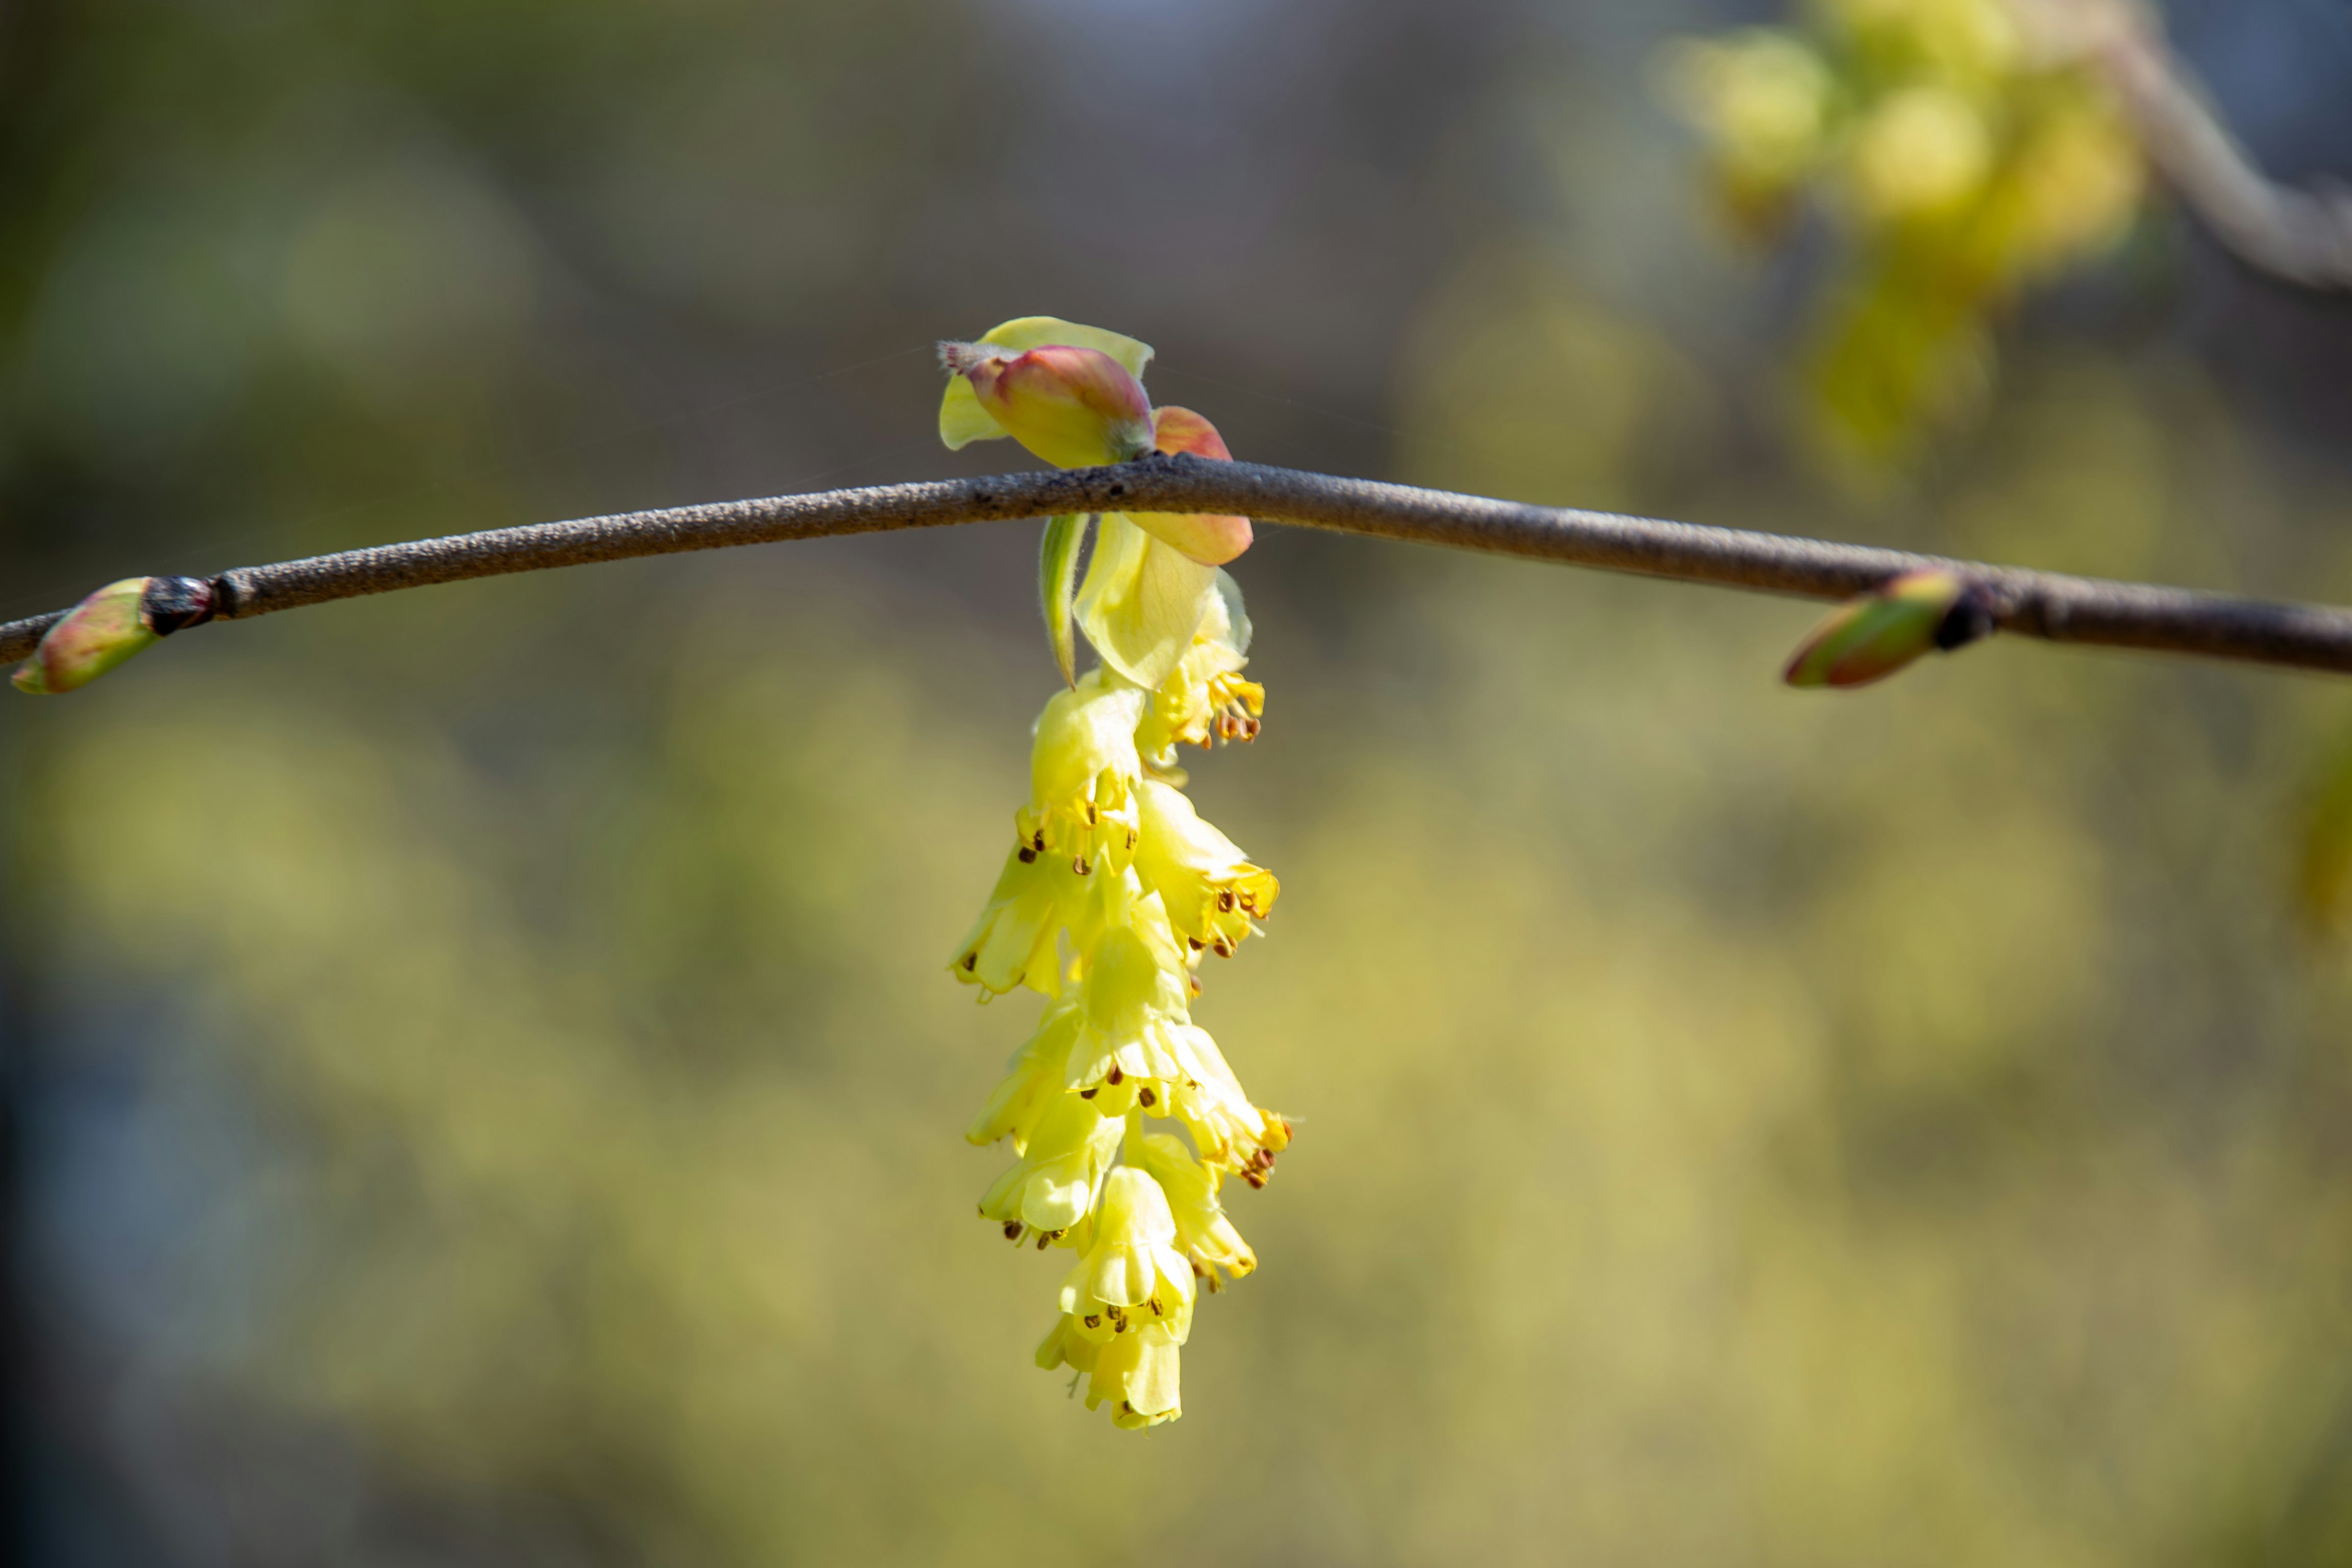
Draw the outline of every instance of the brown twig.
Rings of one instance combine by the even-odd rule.
[[[211,580],[215,619],[239,619],[333,600],[513,573],[735,545],[1087,511],[1209,511],[1704,584],[1832,600],[1849,598],[1906,571],[1938,565],[1983,586],[1998,630],[2055,641],[2352,673],[2352,609],[2223,597],[2173,588],[1952,561],[1864,546],[1501,500],[1249,464],[1157,457],[1115,467],[866,488],[606,516],[394,544],[226,572]],[[0,661],[26,655],[59,613],[0,625]]]
[[[2011,0],[2021,19],[2049,58],[2084,59],[2105,79],[2132,121],[2144,153],[2158,176],[2226,247],[2252,268],[2311,289],[2352,289],[2352,195],[2340,189],[2299,190],[2266,177],[2226,129],[2164,37],[2159,19],[2135,0]]]

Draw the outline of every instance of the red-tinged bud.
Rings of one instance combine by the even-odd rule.
[[[1244,552],[1253,541],[1252,524],[1247,517],[1214,514],[1129,513],[1132,521],[1196,562],[1205,565],[1223,565]],[[1229,449],[1211,422],[1192,410],[1170,405],[1155,411],[1155,448],[1165,455],[1185,454],[1218,461],[1233,461]]]
[[[33,694],[61,694],[86,685],[171,633],[212,618],[215,606],[213,586],[207,580],[182,577],[143,577],[119,581],[92,593],[50,627],[34,652],[11,677],[17,689]]]
[[[940,352],[942,365],[969,381],[982,410],[1033,454],[1059,468],[1075,468],[1128,461],[1150,452],[1153,445],[1151,409],[1139,382],[1112,356],[1099,350],[1066,345],[1044,345],[1015,355],[990,345],[942,342]]]
[[[1839,607],[1818,625],[1795,651],[1782,675],[1791,687],[1853,687],[1872,683],[1901,669],[1930,650],[1948,651],[1986,637],[1994,629],[1990,597],[1984,586],[1945,570],[1928,569],[1905,574]]]

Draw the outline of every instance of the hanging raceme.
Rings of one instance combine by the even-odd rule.
[[[1276,901],[1279,883],[1192,809],[1176,747],[1255,737],[1264,689],[1243,678],[1251,630],[1237,584],[1221,567],[1250,544],[1246,518],[1202,514],[1106,514],[1050,520],[1039,574],[1049,640],[1067,687],[1048,700],[1034,729],[1031,799],[1015,812],[1013,838],[995,889],[950,967],[987,998],[1025,986],[1048,999],[1037,1026],[966,1134],[977,1145],[1009,1140],[1017,1162],[986,1190],[979,1211],[1013,1240],[1070,1252],[1055,1324],[1035,1353],[1040,1366],[1087,1379],[1088,1408],[1108,1405],[1118,1426],[1140,1429],[1181,1415],[1179,1369],[1197,1290],[1250,1272],[1256,1261],[1219,1201],[1227,1175],[1262,1187],[1292,1131],[1286,1119],[1252,1103],[1211,1037],[1189,1016],[1203,958],[1230,956]],[[972,343],[943,343],[942,437],[950,447],[1008,435],[1043,459],[1067,468],[1125,461],[1154,451],[1231,459],[1213,426],[1188,409],[1150,407],[1139,380],[1152,351],[1129,338],[1047,317],[1006,321]],[[1075,674],[1073,620],[1101,660],[1082,677]],[[1075,566],[1087,528],[1097,536],[1082,582]]]

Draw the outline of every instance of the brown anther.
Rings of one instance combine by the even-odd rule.
[[[1206,1277],[1207,1271],[1201,1263],[1196,1260],[1192,1262],[1191,1267],[1193,1276],[1198,1279]]]
[[[1030,847],[1041,854],[1045,849],[1045,839],[1041,830],[1033,835]]]
[[[1134,1409],[1130,1401],[1122,1400],[1120,1408],[1123,1414],[1134,1414]]]
[[[1191,950],[1197,952],[1203,949],[1204,944],[1200,939],[1188,937],[1187,941]]]
[[[1021,1237],[1024,1227],[1022,1221],[1006,1221],[1002,1229],[1006,1239],[1017,1243]]]
[[[1042,1251],[1047,1249],[1054,1238],[1051,1233],[1040,1232],[1036,1234],[1035,1249]]]
[[[1255,1169],[1244,1169],[1242,1173],[1244,1180],[1254,1189],[1263,1189],[1266,1184],[1265,1176]]]
[[[1089,801],[1086,806],[1086,821],[1089,826],[1096,825],[1098,819],[1097,806],[1093,802]]]
[[[1235,906],[1235,895],[1232,889],[1220,889],[1217,901],[1217,907],[1220,912],[1231,912]]]
[[[1157,1104],[1158,1098],[1154,1090],[1149,1088],[1139,1090],[1138,1102],[1148,1109]]]
[[[1234,951],[1234,945],[1221,935],[1213,944],[1213,950],[1219,958],[1230,958]]]
[[[1128,848],[1133,849],[1138,842],[1138,832],[1131,827],[1127,833],[1126,843]]]
[[[1098,1093],[1099,1086],[1087,1088],[1080,1091],[1080,1099],[1091,1100]]]
[[[1123,1317],[1114,1319],[1114,1333],[1123,1333],[1128,1331],[1129,1325]]]
[[[976,971],[977,952],[975,951],[966,954],[961,962],[961,966],[967,973]]]
[[[1073,858],[1073,870],[1077,876],[1084,877],[1089,875],[1091,868],[1087,861],[1082,857]]]
[[[1164,1315],[1163,1310],[1156,1297],[1150,1299],[1148,1304],[1155,1316]]]
[[[1037,858],[1038,851],[1027,846],[1024,846],[1017,850],[1017,858],[1023,864],[1034,864]]]
[[[1083,1320],[1084,1326],[1090,1330],[1097,1329],[1100,1326],[1101,1319],[1098,1314],[1088,1314]]]
[[[1119,1067],[1115,1063],[1110,1067],[1107,1075],[1107,1081],[1115,1088],[1124,1081],[1124,1074]]]

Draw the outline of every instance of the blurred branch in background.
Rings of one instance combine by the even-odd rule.
[[[2352,195],[2339,189],[2300,191],[2267,178],[2227,129],[2163,36],[2158,19],[2127,0],[2011,0],[2030,26],[2044,32],[2056,53],[2090,61],[2121,101],[2153,170],[2222,244],[2249,266],[2290,283],[2317,289],[2352,289]]]
[[[516,573],[746,544],[1061,514],[1130,510],[1241,513],[1346,532],[1545,560],[1706,584],[1840,600],[1868,593],[1906,574],[1937,568],[1978,588],[1989,627],[2050,640],[2352,673],[2352,610],[2220,596],[2168,587],[1959,562],[1881,548],[1502,500],[1244,463],[1158,457],[1102,468],[839,490],[605,516],[380,546],[225,573],[211,579],[135,579],[93,595],[84,605],[111,604],[140,581],[185,585],[206,608],[150,628],[156,635],[208,619],[239,619],[331,601]],[[0,659],[31,652],[69,611],[0,625]]]
[[[2031,296],[2118,253],[2133,235],[2154,186],[2167,187],[2241,260],[2266,274],[2314,289],[2352,287],[2352,203],[2335,192],[2300,193],[2266,178],[2219,120],[2165,40],[2159,17],[2128,0],[1819,0],[1797,23],[1677,41],[1664,55],[1664,89],[1706,141],[1717,200],[1734,231],[1751,244],[1782,240],[1808,204],[1826,214],[1843,240],[1834,276],[1823,291],[1805,374],[1810,424],[1830,455],[1861,478],[1885,478],[1918,459],[1935,433],[1974,424],[1989,407],[1999,358],[1995,329]]]

